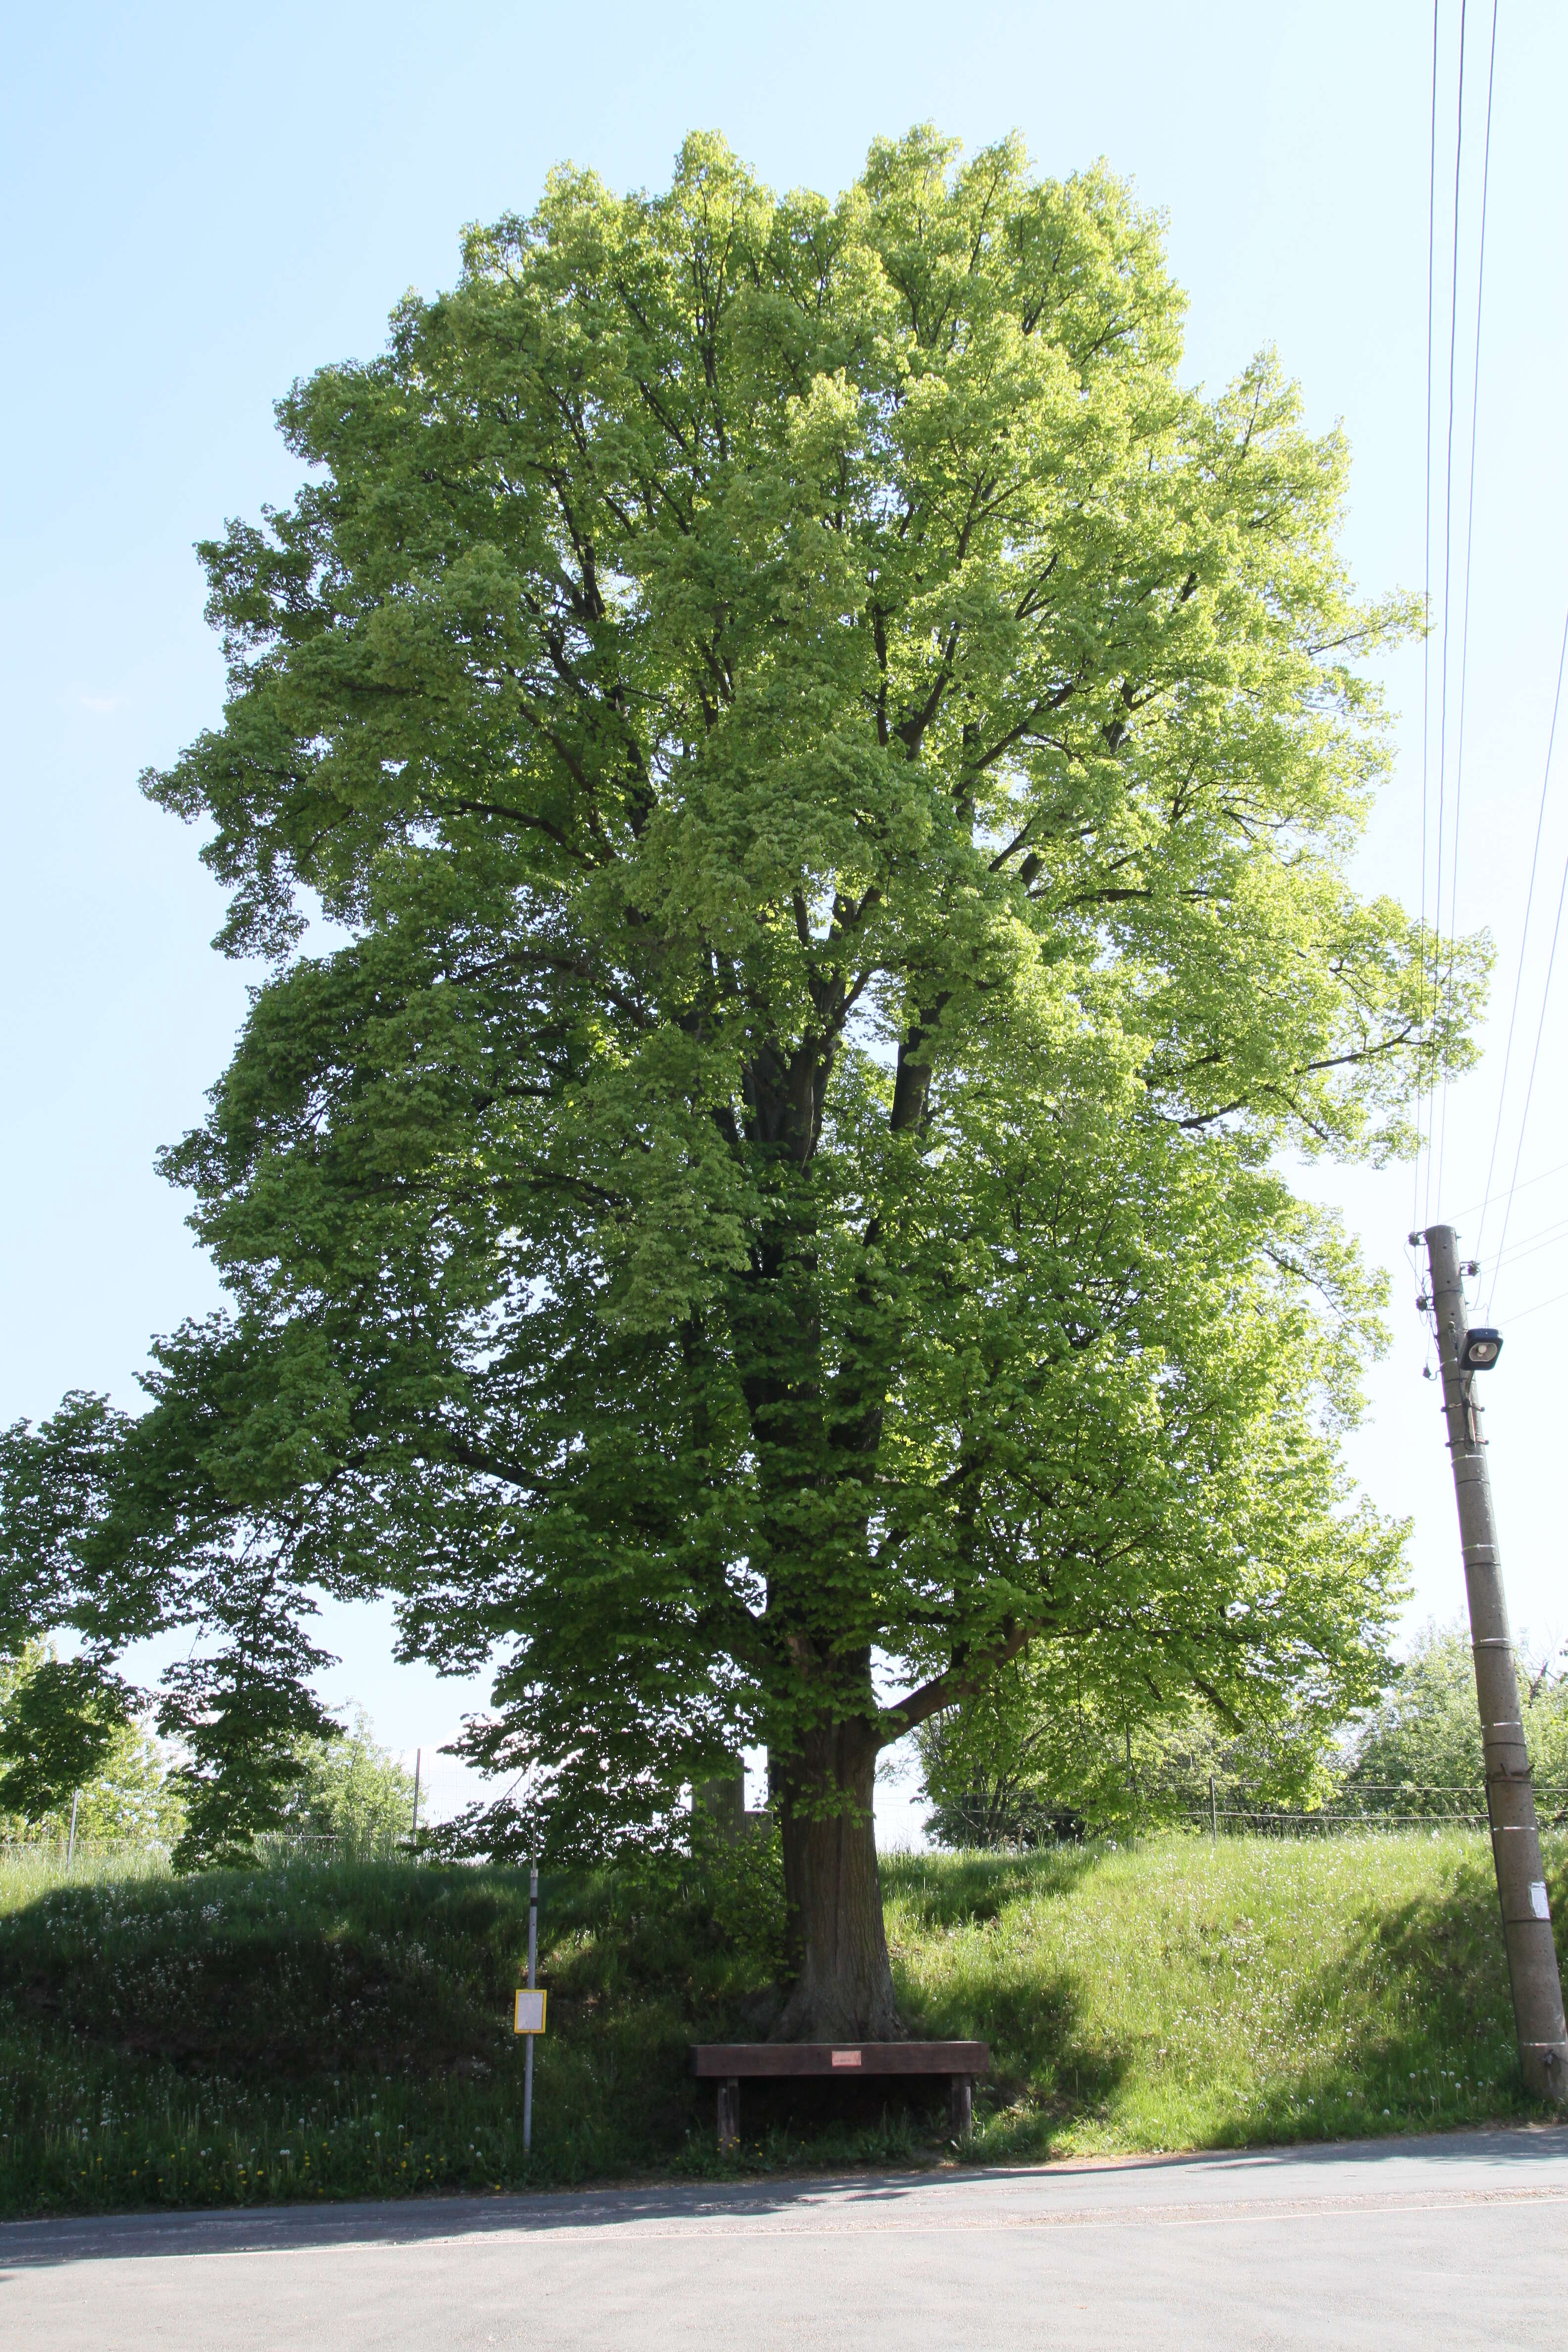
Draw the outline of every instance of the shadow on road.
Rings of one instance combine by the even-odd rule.
[[[317,2205],[179,2214],[134,2214],[0,2224],[0,2284],[8,2272],[101,2261],[299,2251],[348,2244],[410,2245],[461,2237],[730,2219],[738,2223],[829,2208],[858,2213],[921,2203],[924,2222],[940,2227],[951,2201],[1006,2200],[1027,2189],[1038,2210],[1048,2215],[1050,2192],[1100,2182],[1146,2206],[1157,2181],[1163,2201],[1184,2206],[1201,2189],[1215,2207],[1274,2193],[1290,2197],[1376,2194],[1394,2167],[1419,2173],[1415,2184],[1442,2191],[1461,2167],[1485,2164],[1489,2195],[1531,2186],[1543,2166],[1568,2164],[1568,2126],[1528,2126],[1448,2134],[1215,2154],[1135,2158],[975,2171],[958,2166],[932,2171],[687,2186],[654,2185],[599,2190]]]

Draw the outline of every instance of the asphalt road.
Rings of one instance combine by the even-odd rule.
[[[1211,2158],[743,2185],[17,2224],[0,2226],[0,2345],[31,2352],[461,2352],[491,2346],[742,2352],[923,2352],[924,2347],[1493,2347],[1568,2345],[1568,2128],[1542,2128]]]

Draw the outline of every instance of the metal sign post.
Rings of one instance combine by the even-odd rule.
[[[542,2003],[538,2023],[534,2025],[531,2017],[526,2042],[523,2129],[524,2156],[531,2152],[534,2050],[534,2033],[542,2027]],[[538,1868],[531,1864],[527,1963],[527,1986],[531,1992],[535,1986],[537,1941]]]

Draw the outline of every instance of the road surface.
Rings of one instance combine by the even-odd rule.
[[[1388,2351],[1568,2346],[1568,2128],[1538,2128],[1217,2157],[717,2186],[15,2224],[0,2226],[0,2345],[33,2352],[482,2352],[489,2347],[625,2352],[958,2352],[958,2347],[1202,2347],[1202,2352],[1331,2345]]]

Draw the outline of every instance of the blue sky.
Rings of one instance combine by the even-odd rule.
[[[773,183],[842,187],[876,136],[931,117],[973,147],[1016,127],[1043,171],[1058,175],[1103,156],[1168,216],[1174,268],[1189,290],[1188,374],[1216,386],[1267,341],[1302,381],[1314,423],[1343,418],[1356,455],[1348,550],[1363,585],[1420,587],[1422,572],[1430,11],[1425,0],[1302,5],[795,6],[785,10],[324,4],[262,9],[56,6],[13,18],[0,116],[9,362],[0,384],[5,853],[0,865],[6,1150],[0,1157],[0,1416],[46,1412],[67,1385],[102,1387],[132,1403],[147,1337],[217,1297],[152,1154],[198,1118],[256,977],[209,951],[220,908],[188,835],[139,799],[134,779],[218,718],[222,680],[191,541],[295,486],[270,403],[300,373],[377,347],[394,300],[451,282],[460,224],[532,204],[551,162],[568,157],[624,185],[660,184],[685,129],[715,126]],[[1482,353],[1458,921],[1492,929],[1506,1023],[1568,583],[1568,472],[1563,431],[1568,12],[1503,0],[1498,52]],[[1353,1458],[1376,1502],[1415,1521],[1416,1618],[1462,1603],[1451,1495],[1402,1244],[1412,1219],[1411,1174],[1313,1171],[1394,1278],[1393,1350],[1373,1375],[1374,1418]],[[1494,1466],[1515,1618],[1542,1641],[1568,1632],[1552,1411],[1563,1307],[1526,1310],[1568,1289],[1568,1236],[1520,1255],[1497,1289],[1510,1343],[1491,1389]],[[386,1664],[384,1620],[334,1617],[329,1696],[359,1696],[397,1747],[447,1738],[470,1696]],[[1419,887],[1421,656],[1410,647],[1387,665],[1401,756],[1363,853],[1362,880],[1414,902]],[[1566,1216],[1568,971],[1558,971],[1510,1236],[1525,1242]],[[1481,1070],[1450,1098],[1441,1204],[1472,1237],[1496,1117],[1500,1033]],[[1489,8],[1470,5],[1456,452],[1461,551],[1475,224]],[[1531,1027],[1568,832],[1568,782],[1549,803],[1522,1015]],[[1442,0],[1441,142],[1451,167],[1458,5]],[[1439,192],[1439,278],[1447,278],[1447,192]]]

